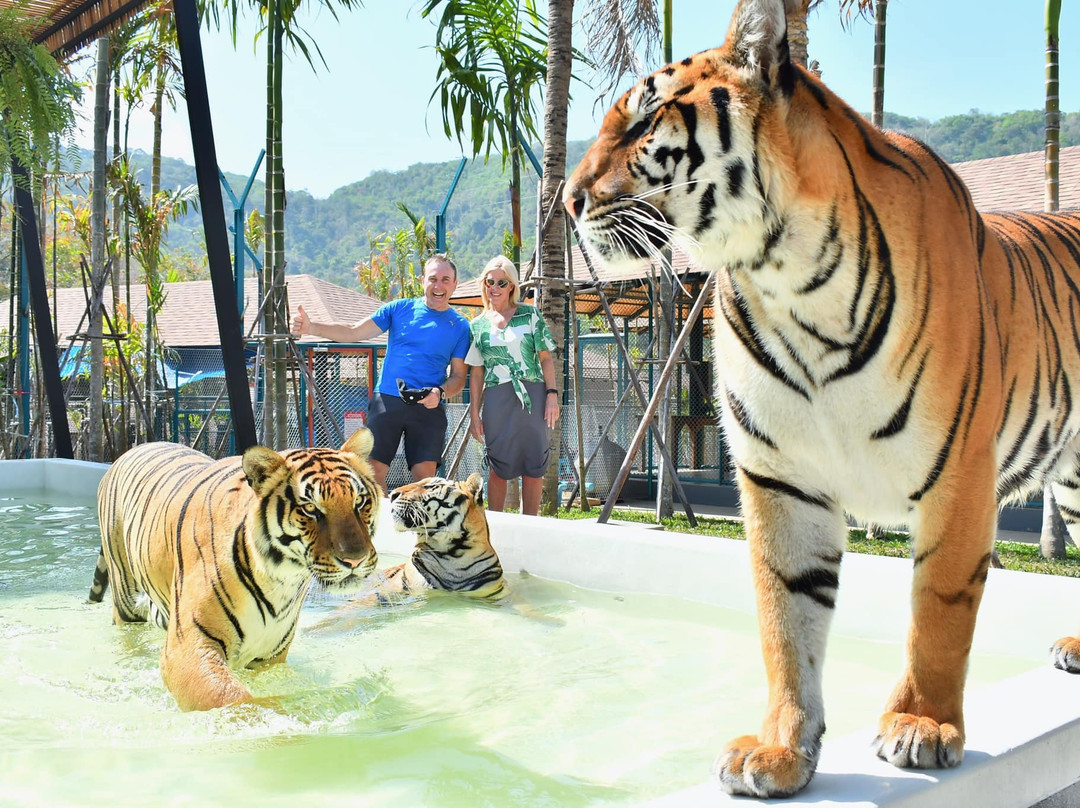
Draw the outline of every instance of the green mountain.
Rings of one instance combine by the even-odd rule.
[[[884,117],[885,128],[903,132],[917,138],[931,147],[950,163],[989,158],[1043,150],[1045,141],[1044,116],[1043,110],[1024,110],[1000,115],[989,115],[974,111],[965,115],[950,116],[933,122],[923,118],[913,118],[886,113]],[[1080,144],[1080,113],[1064,113],[1061,119],[1061,147]]]
[[[309,273],[346,286],[355,286],[354,264],[370,256],[370,238],[408,226],[408,220],[396,207],[400,201],[416,214],[426,217],[429,228],[434,232],[435,218],[457,170],[457,162],[419,163],[399,172],[379,171],[360,181],[339,188],[327,198],[316,198],[304,191],[287,193],[286,228],[287,272]],[[493,254],[499,253],[505,231],[510,227],[509,192],[498,154],[487,163],[470,159],[448,206],[447,220],[450,248],[464,278],[474,277]],[[934,148],[948,161],[954,162],[1042,150],[1044,137],[1042,111],[1023,111],[997,116],[974,113],[933,120],[885,114],[886,127],[913,135]],[[201,220],[196,212],[175,223],[169,231],[168,249],[198,255],[204,252]],[[524,256],[530,256],[536,228],[536,176],[528,166],[523,171],[524,182],[522,219],[525,243]],[[193,167],[180,160],[165,158],[161,169],[164,188],[195,183]],[[1080,144],[1080,112],[1063,115],[1061,146]],[[577,165],[589,142],[575,142],[568,145],[568,167]],[[263,208],[263,182],[254,182],[247,209]],[[147,182],[149,175],[149,155],[137,151],[133,160]],[[242,190],[247,176],[225,173],[235,194]],[[231,201],[224,194],[226,213],[231,224]],[[89,157],[82,157],[83,166],[89,165]]]
[[[436,217],[457,171],[458,162],[418,163],[400,172],[376,171],[361,181],[338,188],[327,198],[317,198],[305,191],[286,193],[286,240],[287,272],[310,273],[344,286],[355,285],[354,264],[370,256],[372,238],[409,226],[409,221],[396,205],[403,202],[414,214],[425,217],[429,229],[434,233]],[[504,232],[511,227],[508,176],[503,176],[500,156],[494,155],[489,162],[469,160],[453,193],[446,215],[449,247],[463,278],[475,277],[489,258],[501,251]],[[193,212],[170,226],[167,248],[196,255],[205,251],[200,213]],[[530,167],[523,170],[522,219],[524,255],[529,256],[535,241],[537,177]],[[162,158],[162,187],[174,187],[195,183],[194,168],[180,159]],[[264,183],[258,179],[249,193],[246,211],[263,208]],[[148,181],[150,156],[136,151],[132,160],[144,181]],[[588,146],[588,141],[568,145],[568,165],[577,165]],[[224,172],[235,195],[241,192],[248,178]],[[227,219],[231,227],[233,207],[228,194],[223,193]]]

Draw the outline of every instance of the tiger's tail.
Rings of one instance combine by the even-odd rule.
[[[103,550],[100,550],[99,555],[94,573],[93,582],[89,594],[89,601],[97,603],[102,601],[109,584],[109,574]]]

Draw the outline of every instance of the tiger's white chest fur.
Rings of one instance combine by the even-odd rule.
[[[273,582],[263,579],[259,598],[250,596],[242,586],[236,587],[231,603],[236,641],[228,644],[225,657],[231,666],[240,668],[276,657],[286,648],[295,634],[301,609],[312,577],[307,573],[297,576],[287,576]],[[169,617],[168,608],[146,597],[150,620],[163,629],[167,628]]]
[[[839,240],[819,239],[816,261],[806,261],[804,249],[781,242],[767,261],[738,262],[718,277],[714,342],[718,375],[715,393],[723,411],[725,436],[738,465],[772,476],[832,500],[857,517],[896,525],[909,521],[911,497],[928,475],[941,432],[921,423],[918,407],[912,408],[902,434],[881,436],[908,394],[910,374],[897,373],[889,332],[874,335],[874,324],[887,304],[890,316],[904,316],[903,303],[895,298],[895,281],[850,258]]]
[[[291,641],[296,630],[300,612],[311,579],[307,575],[297,586],[286,586],[276,593],[278,602],[275,607],[275,617],[269,614],[264,603],[262,610],[254,600],[250,600],[237,609],[236,616],[243,631],[243,640],[230,652],[230,663],[243,668],[259,661],[269,660],[281,653]]]

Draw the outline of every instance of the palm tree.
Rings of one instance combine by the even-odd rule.
[[[647,72],[646,65],[652,64],[659,56],[657,50],[662,38],[662,26],[655,0],[591,0],[583,21],[586,38],[586,52],[591,63],[596,66],[602,86],[597,90],[597,104],[613,101],[612,95],[622,91],[622,82],[625,76],[639,76]]]
[[[181,68],[176,57],[177,48],[174,16],[168,3],[160,2],[149,8],[133,20],[139,29],[122,32],[129,40],[118,42],[114,48],[115,61],[112,68],[119,78],[120,58],[129,61],[129,83],[122,91],[117,86],[117,95],[124,95],[128,101],[128,116],[147,91],[153,90],[152,106],[153,136],[149,198],[154,201],[160,195],[161,186],[162,134],[165,101],[173,107],[180,83]],[[142,265],[147,278],[146,321],[146,357],[144,381],[144,393],[148,411],[154,412],[157,390],[157,370],[156,317],[161,304],[154,299],[152,277],[157,275],[156,256],[154,266]],[[115,227],[123,220],[125,229],[125,256],[131,255],[130,230],[133,221],[118,207],[114,217]],[[114,177],[121,177],[127,169],[126,131],[123,155],[117,151],[114,155]],[[119,120],[114,122],[114,144],[119,142]],[[121,207],[123,189],[118,188],[116,204]],[[113,105],[118,114],[119,97]],[[125,273],[130,284],[130,266]],[[118,297],[114,296],[114,308],[119,302]]]
[[[265,193],[264,294],[271,295],[262,327],[267,335],[288,332],[285,298],[285,246],[284,231],[285,185],[282,154],[282,102],[283,68],[286,48],[302,55],[314,71],[316,55],[325,67],[325,61],[317,44],[301,26],[297,18],[300,0],[255,0],[254,5],[264,24],[255,38],[267,33],[267,93]],[[263,441],[277,448],[284,448],[287,437],[284,346],[276,343],[266,353],[266,390],[270,393],[268,405],[263,412]],[[241,8],[241,0],[223,0],[220,4],[200,0],[204,14],[220,28],[222,14],[226,15],[235,46]],[[359,0],[319,0],[318,4],[337,18],[337,7],[350,9],[362,4]]]
[[[535,11],[531,3],[518,0],[425,0],[422,17],[429,17],[442,7],[436,33],[436,50],[440,59],[436,86],[430,98],[440,98],[445,135],[463,144],[468,139],[474,157],[484,152],[486,161],[493,147],[500,147],[504,169],[509,158],[511,164],[512,260],[520,265],[521,229],[520,198],[522,150],[518,139],[522,137],[539,138],[533,116],[534,92],[545,79],[547,38],[545,22]]]
[[[545,277],[566,277],[566,224],[560,198],[566,171],[567,116],[573,59],[572,30],[574,0],[548,0],[548,34],[547,79],[545,96],[543,170],[540,211],[552,210],[551,219],[539,245],[539,263]],[[545,284],[541,289],[541,312],[551,327],[557,345],[554,354],[556,378],[564,378],[565,348],[565,324],[567,293],[565,285]],[[559,425],[550,432],[549,468],[545,476],[542,510],[551,515],[558,507],[558,475],[562,429]]]
[[[1046,0],[1045,13],[1046,47],[1046,75],[1045,124],[1046,137],[1045,154],[1045,190],[1044,211],[1053,212],[1058,209],[1059,151],[1060,119],[1058,89],[1059,75],[1059,51],[1058,32],[1061,7],[1061,0]],[[1043,492],[1043,517],[1040,541],[1040,552],[1043,558],[1065,559],[1065,535],[1066,529],[1051,486],[1046,485]]]
[[[92,236],[91,259],[91,289],[97,289],[106,272],[106,167],[108,104],[111,75],[109,67],[109,37],[105,36],[97,40],[97,59],[95,79],[93,179],[92,186]],[[99,301],[93,301],[89,321],[91,356],[88,459],[94,462],[105,462],[104,449],[103,387],[104,349],[102,338],[103,314]]]
[[[128,139],[131,115],[150,85],[156,59],[151,52],[154,44],[152,35],[154,16],[162,12],[160,5],[143,10],[113,30],[109,36],[109,64],[113,74],[113,143],[112,156],[114,171],[118,161],[128,158]],[[113,310],[112,321],[117,324],[130,313],[131,254],[130,233],[123,211],[120,194],[114,192],[112,218],[114,230],[114,244],[111,280]],[[120,422],[124,427],[117,431],[116,453],[126,451],[128,438],[128,394],[139,396],[138,389],[125,390],[124,376],[120,375],[116,380],[118,391],[113,397],[120,402]],[[125,305],[120,293],[120,277],[122,269],[127,292]],[[135,441],[144,423],[143,419],[135,419]],[[156,142],[155,156],[160,163],[160,142]],[[121,244],[123,248],[123,267],[119,259]],[[152,370],[154,366],[148,361],[146,367]],[[122,116],[122,102],[127,108]]]
[[[153,37],[150,43],[150,51],[153,61],[152,67],[154,75],[154,99],[152,108],[153,120],[153,137],[151,183],[151,195],[157,194],[161,189],[161,151],[164,102],[168,101],[173,107],[175,93],[178,88],[178,80],[181,76],[181,68],[175,56],[177,49],[175,19],[170,9],[171,5],[163,3],[154,10]]]

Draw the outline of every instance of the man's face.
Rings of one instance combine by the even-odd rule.
[[[433,262],[424,269],[423,283],[425,302],[429,308],[439,311],[447,310],[450,306],[449,300],[457,285],[457,278],[452,268],[444,262]]]

